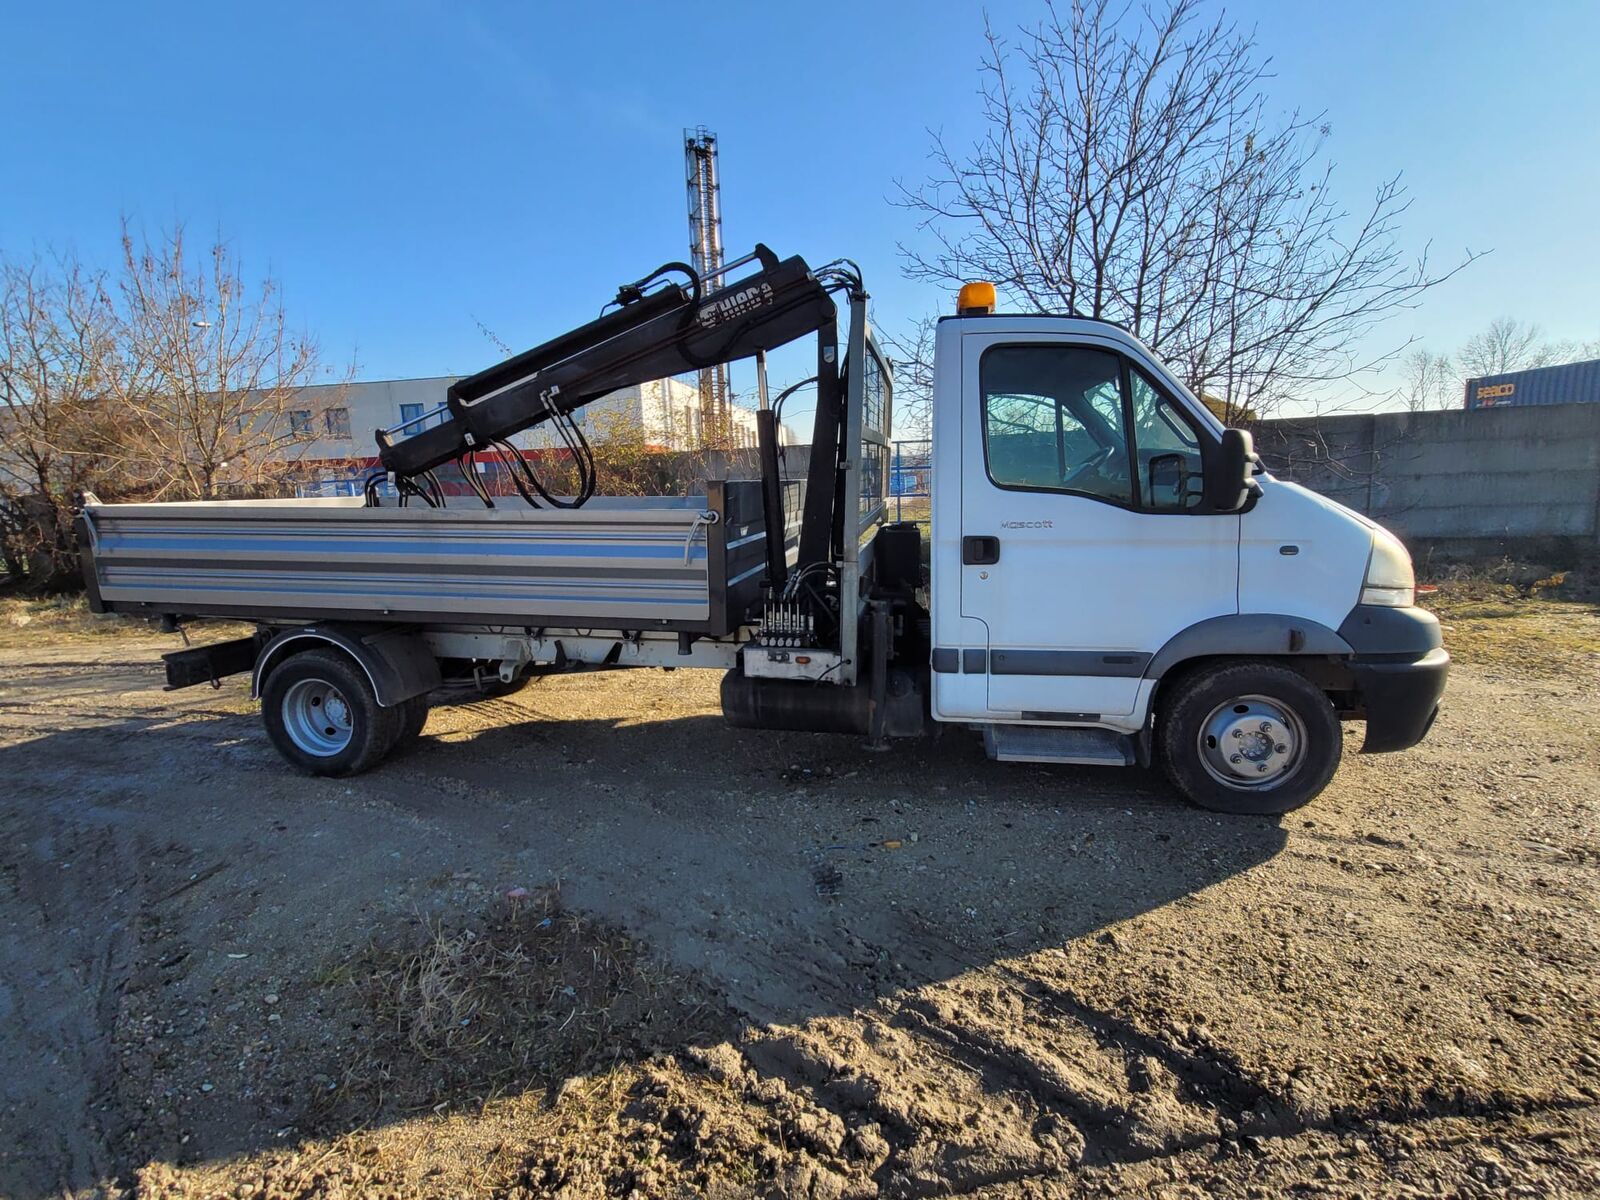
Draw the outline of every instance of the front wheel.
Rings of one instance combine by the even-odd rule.
[[[1175,786],[1191,802],[1214,811],[1251,814],[1282,814],[1306,804],[1324,789],[1337,769],[1342,749],[1342,729],[1332,705],[1319,688],[1293,669],[1271,662],[1245,662],[1199,669],[1177,682],[1171,694],[1162,697],[1156,734],[1166,772]]]
[[[290,763],[313,775],[344,776],[364,772],[383,758],[396,743],[403,730],[404,713],[400,707],[381,707],[365,674],[350,658],[335,650],[316,649],[292,655],[269,673],[261,692],[263,721],[271,742]]]

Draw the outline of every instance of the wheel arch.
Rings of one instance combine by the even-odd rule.
[[[437,688],[441,681],[438,663],[421,638],[411,631],[389,627],[364,627],[319,623],[278,633],[261,650],[252,673],[251,696],[259,699],[264,681],[275,668],[301,651],[330,646],[347,655],[364,673],[381,707],[392,707]]]
[[[1229,614],[1201,621],[1184,629],[1167,641],[1146,666],[1145,677],[1159,680],[1177,668],[1188,666],[1196,659],[1282,659],[1347,658],[1355,653],[1349,642],[1336,631],[1312,620],[1283,614]]]
[[[1164,695],[1179,681],[1196,670],[1248,660],[1280,663],[1304,674],[1333,699],[1351,691],[1354,679],[1346,663],[1356,652],[1340,633],[1318,622],[1286,614],[1227,614],[1195,623],[1171,637],[1149,661],[1144,677],[1154,682],[1139,743],[1140,761],[1148,766],[1153,750],[1149,732]]]

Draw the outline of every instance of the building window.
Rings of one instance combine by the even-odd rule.
[[[325,409],[324,416],[324,426],[326,435],[331,438],[340,439],[348,439],[351,435],[350,413],[347,407]]]
[[[445,416],[442,412],[436,413],[419,403],[399,404],[401,424],[406,425],[423,417],[425,412],[430,412],[430,419],[415,426],[405,429],[405,435],[410,436],[426,428],[434,427],[444,420]]]
[[[313,437],[312,422],[312,415],[310,410],[288,410],[287,415],[291,436],[305,438]]]

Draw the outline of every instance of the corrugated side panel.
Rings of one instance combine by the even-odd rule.
[[[354,503],[100,505],[88,509],[94,529],[93,553],[101,596],[111,606],[250,617],[267,613],[414,614],[519,616],[534,624],[571,620],[628,628],[707,620],[710,608],[707,532],[697,507],[605,504],[572,511],[364,508]]]
[[[1469,409],[1590,402],[1600,402],[1600,359],[1528,370],[1469,380],[1466,385],[1465,406]]]

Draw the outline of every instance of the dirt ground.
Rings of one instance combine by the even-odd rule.
[[[243,683],[164,694],[157,656],[176,639],[14,607],[0,640],[0,1194],[24,1200],[53,1196],[812,1196],[1592,1195],[1600,1192],[1600,618],[1595,607],[1510,594],[1469,595],[1446,616],[1457,665],[1436,730],[1406,755],[1360,757],[1356,726],[1337,780],[1314,805],[1280,820],[1218,817],[1183,806],[1155,774],[989,763],[967,732],[874,755],[853,739],[730,731],[717,716],[715,675],[652,670],[557,678],[502,699],[435,709],[417,749],[361,779],[323,782],[293,775],[267,745]]]

